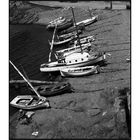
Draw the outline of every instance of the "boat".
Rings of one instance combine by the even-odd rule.
[[[49,24],[58,24],[64,22],[66,19],[64,17],[60,17],[54,20],[49,22]]]
[[[65,21],[60,23],[50,24],[47,26],[47,29],[51,29],[50,30],[55,28],[56,24],[57,26],[57,31],[60,31],[68,28],[72,26],[73,26],[73,20],[71,19],[66,19]]]
[[[31,110],[40,108],[45,107],[47,108],[50,107],[49,101],[45,98],[46,97],[40,96],[40,95],[32,85],[28,79],[26,78],[25,77],[18,69],[11,61],[9,61],[10,63],[19,74],[23,79],[30,87],[33,90],[36,95],[36,96],[27,95],[23,95],[15,97],[10,103],[10,105],[14,106],[14,107],[27,110]]]
[[[60,70],[61,76],[64,77],[75,77],[86,76],[92,74],[96,74],[100,72],[100,68],[97,64],[97,66],[87,66],[83,67],[69,68],[65,68]]]
[[[79,37],[79,35],[77,32],[77,37],[80,48],[80,52],[76,52],[69,55],[60,59],[55,60],[57,61],[51,62],[51,56],[53,45],[53,40],[52,38],[52,43],[51,50],[49,56],[49,62],[47,63],[41,64],[40,67],[40,71],[43,72],[53,72],[60,71],[62,69],[66,68],[77,67],[88,66],[96,64],[99,62],[104,61],[106,59],[106,55],[105,52],[97,52],[91,55],[87,52],[84,52],[81,45]],[[74,22],[75,23],[76,23],[75,21],[73,9],[71,6]],[[76,27],[76,31],[78,31],[77,29],[77,25],[74,27]],[[54,37],[55,32],[54,30],[53,39]]]
[[[69,28],[60,32],[62,34],[70,33],[76,30],[76,26],[73,26]],[[77,26],[77,30],[84,30],[85,29],[85,25],[82,23]]]
[[[84,36],[86,37],[81,37],[80,39],[80,43],[83,44],[95,41],[94,36]],[[72,45],[76,45],[74,46],[78,45],[78,41],[76,39]],[[76,36],[76,38],[77,38],[77,37]]]
[[[58,38],[61,39],[66,39],[72,37],[77,37],[77,33],[74,31],[70,33],[62,34],[58,35]],[[82,34],[82,30],[78,30],[78,34]]]
[[[63,82],[58,84],[52,85],[45,85],[35,86],[35,88],[40,94],[41,95],[47,97],[45,96],[49,97],[47,96],[53,96],[63,94],[67,92],[71,92],[72,90],[71,89],[71,85],[69,83],[65,83]]]
[[[47,108],[50,107],[48,101],[47,102],[46,98],[42,98],[42,100],[38,100],[38,97],[37,96],[27,95],[19,95],[21,96],[16,96],[10,103],[11,106],[21,109],[27,110],[31,110],[43,108]]]
[[[91,45],[91,43],[85,43],[83,44],[80,45],[82,46],[75,44],[68,48],[60,50],[55,52],[55,55],[57,59],[65,57],[73,53],[80,52],[81,52],[81,46],[83,51],[88,50],[90,49]]]
[[[74,37],[70,37],[70,38],[63,40],[58,41],[54,41],[53,45],[56,46],[60,45],[64,45],[64,44],[68,43],[74,39]],[[51,42],[49,41],[50,46],[51,44]]]
[[[97,22],[98,16],[97,14],[96,16],[94,16],[90,18],[76,23],[76,25],[85,24],[83,25],[87,26],[95,22],[96,20]]]
[[[66,68],[77,67],[88,66],[96,64],[102,61],[105,61],[106,57],[106,56],[105,52],[100,53],[98,52],[93,54],[95,55],[89,55],[89,53],[85,52],[81,53],[81,52],[79,53],[75,53],[71,54],[66,57],[62,59],[57,60],[59,61],[50,62],[42,64],[41,63],[40,70],[42,72],[53,72],[60,71],[62,69]]]

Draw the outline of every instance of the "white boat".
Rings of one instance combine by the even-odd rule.
[[[66,19],[64,17],[60,17],[54,20],[49,22],[49,24],[59,24],[65,21]]]
[[[81,46],[83,51],[84,51],[90,48],[91,47],[91,43],[86,43],[84,44],[80,45],[82,46],[75,44],[77,45],[72,45],[72,47],[65,49],[61,49],[63,50],[56,51],[56,55],[57,59],[61,58],[62,57],[67,57],[67,56],[77,52],[81,52]]]
[[[88,19],[81,21],[76,23],[76,25],[79,25],[83,23],[85,26],[89,25],[96,21],[97,21],[98,17],[98,15],[93,17],[92,17]]]
[[[75,34],[77,34],[74,30],[73,32],[65,34],[59,35],[58,38],[62,38],[65,39],[71,37],[76,37],[77,35]],[[81,34],[82,32],[82,30],[78,30],[78,33]]]
[[[81,44],[86,43],[92,42],[95,41],[94,37],[92,36],[88,36],[80,38],[80,42]],[[78,43],[78,41],[76,39],[74,42],[75,47]]]
[[[29,110],[38,109],[38,108],[47,107],[47,108],[51,106],[50,105],[46,98],[42,96],[40,96],[40,95],[32,85],[29,80],[25,78],[23,74],[19,71],[15,65],[10,61],[11,64],[14,68],[24,80],[29,85],[36,95],[36,96],[27,95],[23,95],[15,97],[10,103],[10,105],[11,105],[17,108]]]
[[[62,45],[67,43],[73,40],[74,38],[75,37],[70,37],[70,38],[60,41],[54,41],[53,44],[55,46]],[[49,44],[51,45],[52,44],[49,40]]]
[[[47,108],[51,106],[49,104],[45,97],[43,98],[42,96],[42,100],[38,100],[38,97],[37,96],[27,95],[22,95],[15,97],[10,103],[11,106],[22,109],[27,110],[32,110],[42,108]]]
[[[95,53],[95,54],[91,56],[92,55],[88,55],[90,54],[86,52],[81,53],[81,52],[79,53],[74,53],[68,56],[63,59],[53,62],[47,63],[42,64],[40,67],[40,71],[43,72],[54,72],[62,70],[60,69],[75,67],[79,67],[93,65],[97,63],[105,60],[106,58],[106,54],[104,53]]]
[[[100,67],[98,66],[87,66],[85,67],[68,68],[65,68],[60,70],[61,76],[66,77],[73,77],[86,76],[92,74],[96,74],[100,72]]]

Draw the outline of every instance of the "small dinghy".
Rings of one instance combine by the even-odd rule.
[[[84,44],[95,41],[94,37],[92,36],[84,36],[86,37],[81,37],[80,39],[80,43],[83,44]],[[74,40],[76,41],[72,42],[72,45],[74,44],[74,46],[78,46],[78,40]],[[72,47],[72,46],[71,46],[71,47]]]
[[[10,105],[11,105],[17,108],[28,110],[32,110],[45,107],[47,108],[50,107],[49,101],[45,98],[46,97],[40,96],[40,95],[32,85],[29,80],[25,78],[25,77],[18,69],[11,61],[9,61],[10,63],[19,74],[30,87],[34,92],[36,95],[37,96],[25,95],[21,95],[14,98],[10,103]]]
[[[40,99],[39,101],[37,96],[25,95],[22,95],[15,97],[10,103],[11,106],[22,109],[27,110],[32,110],[42,108],[47,108],[51,106],[49,104],[45,97],[43,98],[42,96],[41,101]]]
[[[76,26],[73,26],[69,28],[60,32],[62,34],[70,33],[76,30]],[[85,29],[85,25],[82,23],[77,26],[77,30],[84,30]]]
[[[58,24],[64,22],[66,19],[64,17],[60,17],[54,20],[49,22],[49,24]]]
[[[73,20],[71,19],[66,19],[66,20],[60,23],[56,22],[58,23],[49,24],[47,27],[47,29],[54,29],[57,24],[57,31],[63,30],[68,28],[72,26],[73,26]]]
[[[76,37],[77,35],[75,34],[77,34],[74,30],[73,32],[65,34],[62,34],[57,37],[61,39],[66,39],[72,37]],[[78,34],[82,34],[82,30],[78,30],[78,32],[77,30]]]
[[[61,84],[51,85],[45,85],[35,86],[35,89],[41,94],[39,95],[46,96],[53,96],[63,94],[67,92],[70,92],[71,90],[71,85],[68,83],[59,83]]]
[[[53,44],[54,46],[63,45],[67,43],[68,43],[74,39],[74,37],[69,38],[64,40],[58,41],[54,41]],[[51,44],[51,42],[49,41],[50,46]]]
[[[100,72],[100,67],[98,66],[87,66],[85,67],[70,68],[65,68],[60,70],[61,76],[66,77],[71,77],[86,76],[92,74],[96,74]]]
[[[76,23],[76,25],[79,25],[83,23],[86,27],[87,26],[95,22],[96,20],[97,22],[98,16],[99,15],[92,17],[88,19],[81,21]]]

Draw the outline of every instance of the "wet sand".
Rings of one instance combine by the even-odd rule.
[[[50,100],[51,108],[34,111],[35,113],[32,117],[31,122],[27,124],[22,120],[17,122],[17,114],[13,115],[10,119],[10,137],[13,138],[67,138],[109,138],[130,138],[129,131],[129,125],[130,121],[127,116],[126,106],[124,108],[124,103],[120,104],[123,101],[117,97],[122,96],[126,96],[129,91],[130,93],[130,63],[126,62],[126,58],[130,58],[130,10],[108,10],[92,9],[93,15],[99,15],[99,20],[95,23],[88,26],[84,32],[84,35],[95,35],[96,40],[93,44],[92,50],[106,51],[106,52],[112,54],[107,59],[106,65],[103,66],[100,74],[77,78],[65,78],[65,80],[69,82],[75,90],[74,93],[65,94],[60,96],[53,97],[47,98]],[[84,8],[77,7],[74,8],[76,20],[77,22],[82,20],[88,18],[88,11]],[[48,19],[49,16],[55,18],[56,14],[60,9],[56,9],[56,10],[39,13],[40,20],[44,18]],[[72,15],[70,12],[65,10],[63,13],[68,17]],[[36,136],[32,135],[33,132],[39,132]]]

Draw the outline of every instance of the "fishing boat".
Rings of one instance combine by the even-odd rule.
[[[104,52],[100,53],[100,52],[95,53],[92,55],[91,55],[88,53],[83,51],[80,41],[78,32],[77,35],[78,42],[80,46],[81,51],[79,53],[75,53],[77,52],[71,54],[66,57],[56,60],[58,61],[51,62],[51,56],[53,45],[54,37],[55,33],[55,29],[53,35],[51,49],[49,50],[51,50],[49,54],[49,62],[47,63],[41,64],[40,67],[40,71],[43,72],[51,72],[60,71],[61,69],[75,67],[79,67],[93,65],[101,61],[104,61],[106,58],[106,54]],[[73,9],[71,7],[74,21],[74,23],[77,23],[75,21]],[[77,32],[77,25],[75,24],[76,29]]]
[[[68,48],[60,50],[55,52],[55,55],[57,59],[65,57],[69,55],[77,52],[81,52],[81,47],[82,47],[82,50],[85,51],[90,49],[91,45],[90,41],[89,43],[84,43],[80,45],[82,46],[76,44],[75,44]]]
[[[65,68],[60,70],[61,76],[64,77],[76,77],[85,76],[93,74],[96,74],[100,72],[100,67],[98,66],[87,66],[85,67],[68,68]]]
[[[54,20],[49,22],[49,24],[58,24],[64,22],[66,19],[64,17],[60,17]]]
[[[46,108],[50,107],[48,101],[47,102],[46,98],[42,98],[42,100],[38,100],[38,97],[37,96],[27,95],[21,95],[16,97],[10,102],[11,107],[12,106],[20,109],[28,110],[32,110],[42,108]]]
[[[96,20],[97,22],[98,16],[98,15],[95,16],[90,18],[76,23],[76,25],[85,24],[83,25],[87,26],[95,22]]]
[[[54,24],[53,22],[53,24],[49,24],[47,27],[47,29],[54,29],[57,24],[57,31],[63,30],[68,28],[72,26],[73,26],[73,20],[71,19],[66,19],[66,20],[60,23],[58,23],[58,22]]]
[[[47,97],[45,96],[49,97],[47,96],[53,96],[63,94],[67,92],[71,92],[72,90],[71,89],[71,85],[68,83],[63,83],[63,82],[58,84],[52,85],[45,85],[35,86],[35,88],[40,94],[41,95]]]
[[[10,63],[19,74],[24,80],[26,83],[27,81],[27,83],[37,96],[25,95],[18,96],[13,99],[10,103],[10,105],[14,106],[14,107],[27,110],[31,110],[40,108],[45,107],[47,108],[50,107],[49,101],[47,101],[47,99],[45,97],[41,96],[40,95],[32,85],[28,79],[26,78],[25,77],[18,69],[11,61],[9,61]]]
[[[60,45],[64,45],[64,44],[68,43],[74,39],[74,37],[70,37],[70,38],[64,40],[54,41],[53,45],[56,46]],[[49,41],[50,46],[51,44],[51,42]]]
[[[88,55],[90,54],[86,52],[81,53],[81,52],[79,53],[74,53],[62,59],[57,60],[59,61],[50,62],[42,64],[41,63],[40,70],[42,72],[54,72],[62,70],[60,69],[75,67],[79,67],[93,65],[99,63],[97,62],[105,61],[106,57],[106,55],[103,51],[103,53],[95,53],[97,54],[90,56],[92,55]]]
[[[61,39],[66,39],[72,37],[77,37],[76,33],[77,34],[74,30],[73,32],[59,35],[58,38]],[[78,30],[78,32],[77,30],[78,34],[82,34],[82,30]]]
[[[69,28],[60,32],[62,34],[70,33],[76,30],[76,26],[73,26]],[[82,23],[77,26],[77,30],[84,30],[85,29],[85,25]]]
[[[65,54],[63,53],[68,53],[69,51],[69,54],[71,50],[72,51],[78,52],[75,50],[80,50],[80,45],[78,45],[78,41],[76,40],[68,45],[71,47],[57,51],[56,52],[57,55],[62,53]],[[81,49],[87,49],[85,48],[91,47],[91,43],[89,43],[95,40],[93,36],[85,36],[87,37],[83,37],[80,39],[81,47],[84,47]]]
[[[80,39],[80,43],[83,44],[95,41],[94,36],[84,36],[86,37],[81,37]],[[72,41],[72,45],[74,45],[76,47],[78,45],[78,41],[76,40],[75,39],[73,43]],[[76,36],[76,38],[77,38],[77,37]]]

